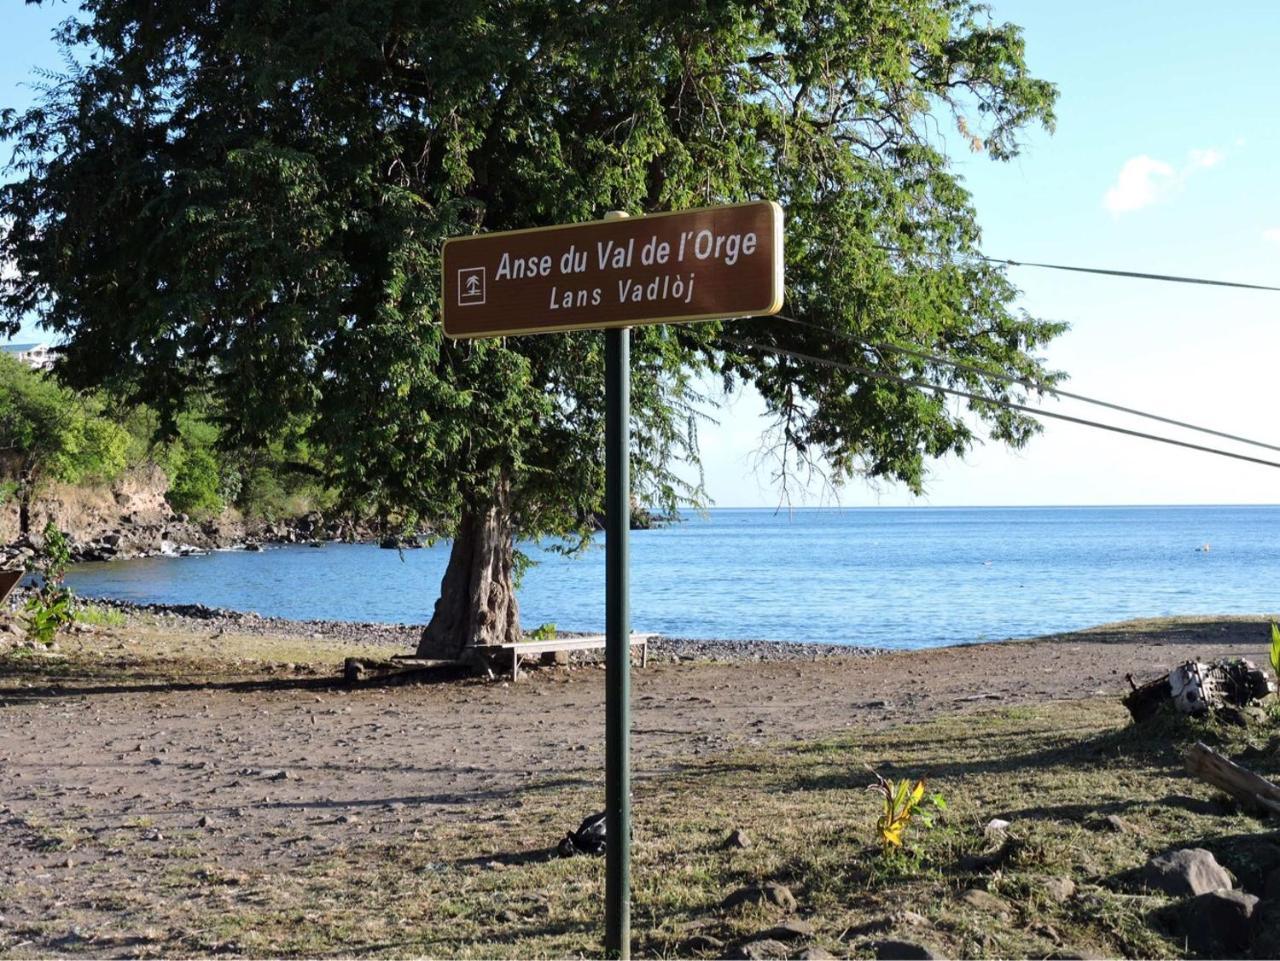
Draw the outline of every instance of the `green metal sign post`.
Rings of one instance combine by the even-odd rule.
[[[606,951],[612,958],[630,958],[630,724],[629,526],[630,520],[629,436],[630,394],[629,328],[606,330],[606,501]]]
[[[605,424],[606,604],[606,890],[605,894],[606,952],[612,958],[630,959],[630,852],[631,830],[630,791],[630,626],[629,591],[630,471],[630,330],[625,327],[605,330],[605,374],[606,420]],[[627,219],[628,213],[614,210],[606,215],[606,221]]]
[[[608,213],[603,221],[452,238],[445,243],[442,270],[442,314],[445,333],[454,338],[500,337],[605,328],[606,712],[606,953],[613,958],[630,959],[630,616],[629,612],[630,446],[630,326],[775,314],[783,298],[782,210],[775,202],[757,202],[629,218],[625,212]]]

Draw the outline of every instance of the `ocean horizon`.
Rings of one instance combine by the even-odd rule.
[[[633,629],[685,638],[790,641],[890,648],[913,648],[1027,637],[1141,617],[1260,613],[1280,609],[1280,505],[1055,506],[1047,507],[890,507],[716,508],[631,536]],[[259,552],[227,551],[187,558],[162,557],[76,566],[67,578],[77,593],[147,603],[195,603],[296,619],[421,623],[428,619],[448,555],[447,542],[401,553],[366,544],[276,548]],[[564,631],[602,631],[604,623],[604,556],[602,536],[582,556],[564,557],[542,545],[521,545],[537,563],[526,575],[518,593],[525,630],[549,623]]]

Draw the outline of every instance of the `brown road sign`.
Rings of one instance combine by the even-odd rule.
[[[772,314],[781,309],[783,294],[783,214],[776,202],[758,202],[579,224],[450,238],[443,248],[443,320],[446,333],[453,338],[475,338]]]

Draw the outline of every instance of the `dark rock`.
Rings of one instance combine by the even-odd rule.
[[[1179,912],[1179,926],[1189,948],[1196,953],[1221,957],[1225,951],[1230,956],[1238,956],[1249,944],[1254,930],[1254,915],[1259,899],[1255,896],[1231,890],[1219,890],[1198,895],[1184,904]]]
[[[799,919],[788,919],[775,926],[759,932],[753,936],[753,940],[769,940],[788,941],[805,940],[811,938],[814,934],[813,926],[809,922]]]
[[[1135,834],[1140,833],[1130,823],[1119,816],[1114,814],[1108,814],[1101,820],[1101,827],[1116,833],[1120,833]]]
[[[963,855],[958,862],[958,866],[965,871],[980,871],[989,870],[1001,866],[1015,854],[1025,846],[1023,841],[1004,835],[1003,840],[998,847],[980,853]],[[999,835],[992,835],[992,840]]]
[[[875,953],[875,957],[884,961],[927,961],[938,957],[932,950],[925,946],[911,942],[890,939],[873,942],[871,946]]]
[[[789,911],[796,909],[796,901],[789,888],[774,882],[768,882],[763,885],[752,885],[738,889],[726,897],[721,906],[727,911],[745,905],[771,905]]]
[[[745,849],[750,848],[752,844],[746,832],[741,829],[733,829],[722,843],[721,847],[725,849]]]
[[[681,954],[706,953],[714,953],[717,957],[722,956],[724,952],[725,942],[712,936],[704,934],[695,934],[684,942],[681,947]]]
[[[1141,881],[1150,889],[1162,891],[1175,896],[1199,895],[1223,889],[1228,890],[1232,889],[1232,878],[1208,850],[1193,848],[1174,851],[1152,858],[1141,873]]]
[[[1250,949],[1251,956],[1255,958],[1280,958],[1280,900],[1266,898],[1257,905],[1253,913],[1253,931]]]
[[[731,959],[747,959],[747,961],[785,961],[789,956],[789,947],[780,941],[766,939],[749,941],[733,946],[725,956]]]
[[[1011,915],[1011,909],[1008,903],[999,897],[981,889],[970,889],[963,892],[960,896],[960,900],[966,904],[982,912],[1002,917],[1008,919]]]
[[[1072,898],[1076,891],[1076,884],[1072,879],[1064,877],[1049,877],[1044,882],[1044,889],[1047,896],[1056,903],[1062,903]]]

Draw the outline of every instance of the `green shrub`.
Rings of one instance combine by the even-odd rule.
[[[57,633],[75,620],[74,596],[62,581],[71,556],[67,537],[50,521],[44,529],[44,548],[40,554],[28,561],[27,569],[40,577],[40,584],[24,606],[23,618],[29,638],[46,646],[52,643]]]
[[[218,461],[211,451],[187,448],[177,452],[171,461],[173,466],[167,498],[174,510],[200,517],[212,516],[222,511],[224,504],[220,494],[221,480]]]

